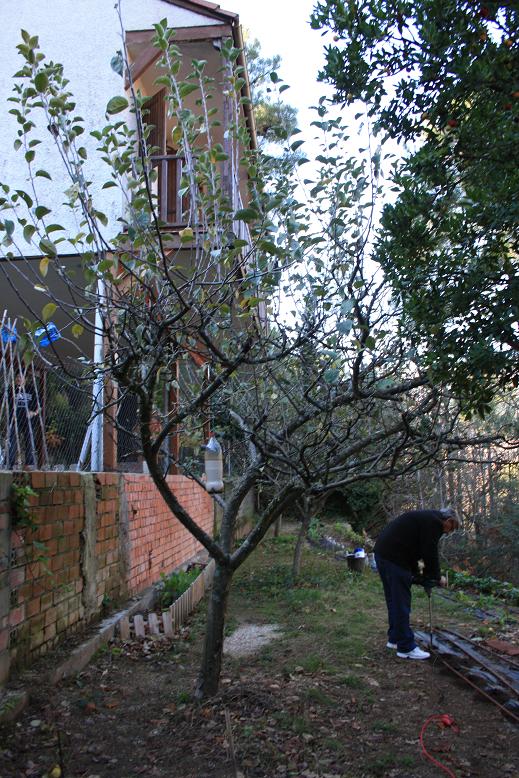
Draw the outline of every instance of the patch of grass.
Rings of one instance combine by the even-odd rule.
[[[305,717],[301,716],[294,716],[291,723],[291,729],[297,734],[309,733],[311,729],[311,725],[309,721]]]
[[[384,776],[387,774],[387,770],[395,767],[398,762],[397,757],[394,753],[390,752],[389,753],[380,755],[379,757],[371,761],[368,761],[367,765],[368,769],[376,776]]]
[[[225,638],[229,636],[237,629],[239,624],[238,619],[231,615],[226,621],[224,631]]]
[[[335,701],[319,688],[318,687],[314,687],[307,690],[306,695],[307,700],[310,702],[325,706],[331,706],[335,705]]]
[[[334,647],[340,651],[343,659],[347,664],[348,660],[361,658],[365,654],[366,648],[365,639],[361,638],[349,637],[339,641],[334,641]]]
[[[323,664],[322,658],[319,655],[311,654],[301,660],[301,665],[305,671],[311,673],[316,672],[322,668]]]
[[[353,674],[349,674],[340,677],[337,679],[339,683],[348,687],[348,688],[359,689],[365,687],[365,682],[360,676]]]
[[[176,700],[177,704],[186,704],[190,702],[191,700],[191,693],[187,691],[180,691],[177,693]]]
[[[279,547],[291,547],[295,544],[296,536],[293,534],[284,534],[277,537],[270,538],[269,542],[274,548]]]
[[[283,711],[275,712],[273,717],[276,721],[281,729],[294,732],[296,734],[311,733],[312,729],[312,723],[302,716],[295,716]]]
[[[323,746],[330,751],[334,751],[339,752],[344,750],[344,744],[337,738],[329,737],[325,737],[322,741]]]
[[[389,721],[385,720],[379,720],[374,722],[373,723],[373,727],[374,731],[378,732],[389,733],[395,733],[398,729],[395,724]]]
[[[272,663],[275,659],[272,648],[270,646],[266,646],[261,650],[260,655],[260,661],[264,664],[268,664]]]
[[[292,589],[287,593],[286,598],[287,604],[293,607],[299,605],[313,604],[320,601],[323,595],[321,591],[317,589]]]

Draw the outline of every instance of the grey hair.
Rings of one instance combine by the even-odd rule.
[[[439,512],[441,515],[442,520],[445,521],[451,518],[456,518],[454,509],[450,507],[440,509]]]

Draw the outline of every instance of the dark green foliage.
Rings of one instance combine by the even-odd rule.
[[[324,508],[323,515],[324,520],[329,516],[339,516],[350,523],[355,531],[360,532],[364,529],[368,532],[375,532],[384,525],[385,517],[383,510],[383,499],[387,488],[383,484],[381,480],[374,480],[353,485],[333,493],[327,498]]]
[[[327,48],[327,63],[321,76],[336,86],[338,100],[364,100],[377,129],[387,138],[418,144],[393,176],[399,198],[385,208],[378,257],[389,275],[405,313],[403,328],[436,376],[451,379],[468,406],[486,414],[495,379],[517,383],[519,294],[517,261],[519,246],[519,86],[518,3],[501,0],[480,3],[469,0],[366,0],[362,2],[331,0],[317,3],[312,20],[313,27],[328,27],[335,32],[335,44]]]
[[[292,134],[297,124],[297,110],[285,102],[279,95],[288,87],[282,83],[278,73],[281,62],[280,56],[268,57],[262,56],[260,42],[256,39],[247,42],[245,47],[257,135],[266,141],[276,143],[285,141]]]

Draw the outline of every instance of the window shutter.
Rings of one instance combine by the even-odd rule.
[[[151,98],[148,101],[145,107],[148,112],[146,119],[146,125],[152,125],[152,129],[148,139],[148,147],[158,147],[158,150],[153,151],[155,155],[164,155],[166,152],[166,118],[165,89],[162,89]]]

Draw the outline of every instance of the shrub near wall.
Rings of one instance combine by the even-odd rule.
[[[160,572],[168,573],[185,563],[200,551],[201,547],[170,513],[148,475],[106,473],[94,474],[34,472],[15,476],[18,481],[31,486],[36,495],[29,498],[31,520],[34,530],[14,526],[10,502],[13,473],[0,473],[0,684],[6,679],[10,665],[24,663],[54,647],[59,640],[83,628],[102,613],[104,606],[115,606],[130,594],[136,594],[160,579]],[[181,476],[170,476],[179,499],[210,534],[213,526],[213,504],[209,495],[195,483]]]

